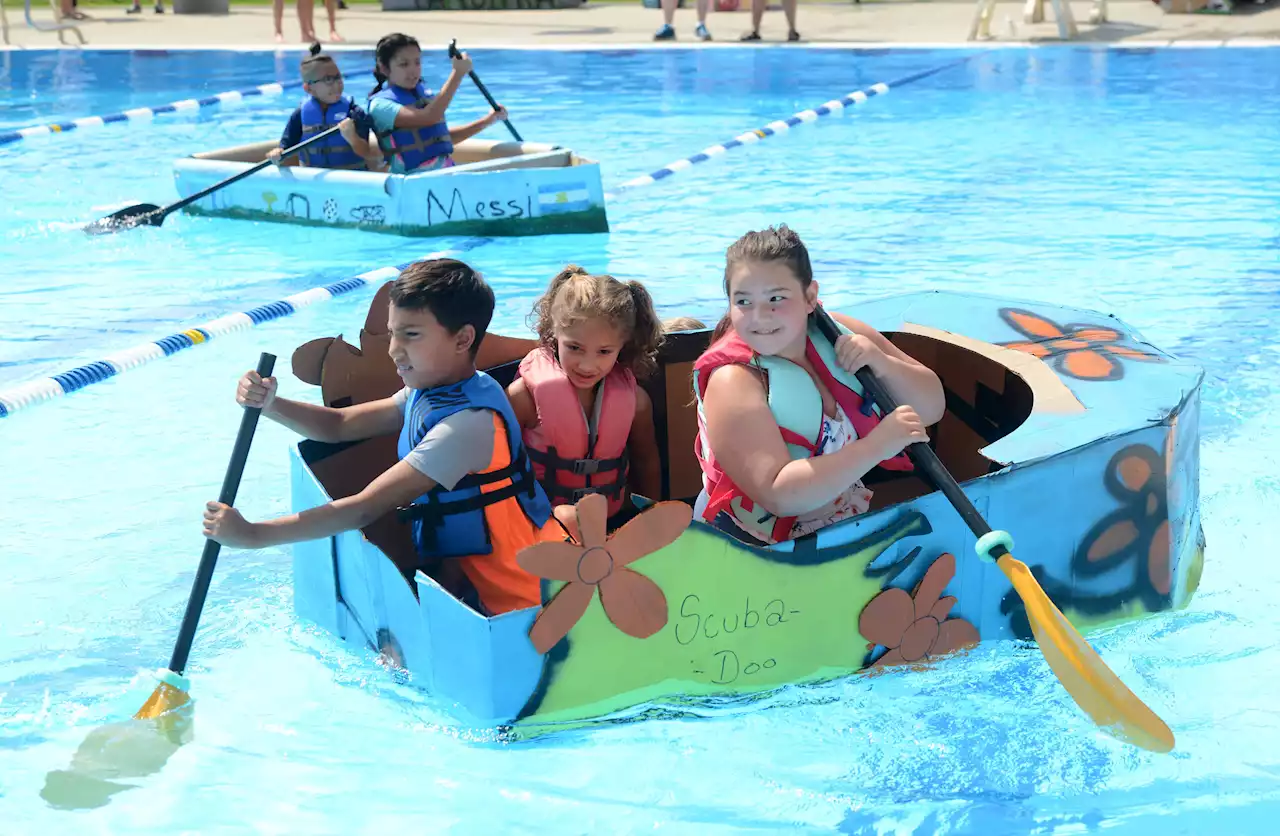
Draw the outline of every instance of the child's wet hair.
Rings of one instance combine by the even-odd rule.
[[[800,284],[802,291],[807,291],[813,280],[813,272],[808,251],[798,234],[784,223],[776,227],[771,226],[763,230],[749,231],[727,248],[723,284],[726,296],[730,295],[730,275],[737,266],[747,263],[780,263],[785,265]],[[727,313],[717,325],[712,337],[712,342],[716,341],[730,329],[729,317]]]
[[[381,71],[380,67],[385,66],[389,67],[396,54],[402,49],[411,46],[420,48],[419,42],[414,37],[401,33],[392,33],[380,39],[375,48],[375,63],[373,74],[377,83],[369,93],[370,98],[382,89],[388,79],[386,74]]]
[[[456,333],[466,325],[472,325],[476,335],[470,348],[472,359],[476,356],[483,338],[491,321],[495,303],[494,293],[478,272],[468,265],[456,259],[443,258],[418,261],[405,268],[393,283],[390,292],[391,305],[408,310],[429,310],[436,320],[451,333]]]
[[[776,262],[785,264],[800,283],[802,290],[807,290],[814,277],[808,251],[796,232],[784,225],[746,233],[726,250],[726,264],[724,276],[724,289],[727,297],[729,293],[730,274],[737,265],[750,262],[763,263]]]
[[[610,275],[593,275],[577,265],[568,265],[555,277],[530,314],[530,320],[538,335],[540,345],[555,351],[557,347],[556,332],[586,320],[602,318],[626,334],[625,343],[619,352],[618,363],[643,380],[657,369],[657,351],[663,340],[663,330],[649,293],[639,281],[622,282]]]
[[[312,68],[317,68],[321,65],[333,65],[336,69],[336,62],[332,56],[322,52],[322,48],[320,43],[316,42],[309,47],[309,55],[300,62],[300,71],[305,80],[308,74],[308,70]]]
[[[694,331],[706,329],[705,323],[693,317],[685,316],[679,316],[663,320],[661,323],[664,333],[671,333],[685,331]]]

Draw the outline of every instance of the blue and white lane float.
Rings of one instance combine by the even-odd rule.
[[[675,161],[653,172],[622,183],[606,194],[606,198],[612,199],[634,189],[652,184],[698,164],[708,161],[733,149],[753,144],[802,124],[813,122],[824,116],[842,111],[846,108],[861,105],[871,98],[883,95],[891,90],[934,75],[968,62],[977,56],[971,55],[960,59],[886,83],[878,83],[833,100],[814,108],[798,112],[787,118],[774,121],[760,128],[745,132],[726,142],[710,146],[695,154]]]
[[[0,391],[0,419],[25,407],[73,392],[150,361],[205,342],[219,335],[245,329],[291,314],[297,309],[392,278],[407,265],[377,269],[337,283],[312,289],[248,311],[228,315],[155,341],[116,353],[96,362]],[[969,56],[886,83],[880,83],[741,135],[729,141],[670,164],[650,174],[622,183],[605,197],[612,198],[629,190],[656,182],[735,148],[750,144],[851,106],[859,105],[873,97],[963,64],[978,56]],[[430,254],[423,258],[439,258],[469,251],[490,242],[488,238],[474,238],[462,242],[451,249]],[[275,87],[282,89],[299,85],[291,83],[286,85],[262,85],[258,90]]]
[[[246,98],[258,96],[266,97],[279,95],[288,90],[302,87],[302,81],[263,84],[243,90],[229,91],[198,99],[187,99],[160,106],[136,108],[103,116],[92,116],[61,122],[30,126],[13,131],[0,133],[0,145],[10,144],[21,140],[120,122],[135,121],[149,121],[159,114],[189,112],[220,104],[238,102]]]
[[[400,265],[383,267],[331,284],[310,289],[246,311],[229,314],[156,340],[114,353],[94,362],[0,391],[0,418],[7,417],[20,410],[76,391],[152,361],[204,343],[219,336],[254,327],[292,314],[302,308],[367,287],[376,288],[393,279],[412,261]],[[424,255],[424,259],[454,257],[492,242],[489,238],[466,239],[451,248]]]

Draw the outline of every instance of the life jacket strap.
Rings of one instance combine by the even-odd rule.
[[[440,525],[444,517],[451,515],[472,512],[521,495],[531,499],[535,497],[537,483],[523,448],[515,462],[489,472],[469,474],[460,479],[451,491],[446,491],[439,485],[427,494],[427,502],[418,502],[396,508],[397,516],[402,522],[423,521],[424,536]],[[510,484],[495,491],[481,492],[471,497],[444,501],[437,499],[438,495],[495,484],[509,479]]]
[[[534,462],[547,468],[548,472],[562,470],[578,476],[589,476],[615,470],[626,470],[629,464],[629,456],[625,450],[619,457],[608,459],[585,458],[579,459],[568,459],[561,457],[556,453],[555,448],[551,447],[546,452],[530,449],[528,452],[529,458]]]

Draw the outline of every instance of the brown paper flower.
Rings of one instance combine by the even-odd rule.
[[[912,594],[896,587],[884,590],[865,606],[859,618],[859,631],[868,639],[889,649],[872,666],[882,666],[913,663],[930,659],[977,644],[979,640],[978,630],[961,618],[948,619],[947,615],[956,602],[956,597],[939,597],[955,573],[955,557],[949,553],[943,553],[933,562]]]
[[[692,508],[683,502],[659,502],[623,525],[611,538],[606,538],[607,501],[602,495],[594,494],[583,497],[574,508],[578,542],[543,542],[524,548],[517,555],[517,563],[527,571],[545,579],[567,582],[543,608],[528,633],[536,649],[544,654],[557,644],[580,619],[598,589],[605,614],[622,632],[637,638],[648,638],[667,624],[668,608],[664,593],[652,580],[626,566],[632,562],[674,542],[692,521]]]

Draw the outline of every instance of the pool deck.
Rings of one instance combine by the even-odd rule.
[[[659,11],[643,8],[638,1],[633,5],[596,4],[568,10],[384,12],[375,6],[361,5],[339,12],[338,29],[352,47],[369,48],[387,31],[414,33],[424,44],[457,38],[462,46],[517,46],[537,48],[640,45],[670,48],[671,43],[653,44],[652,35],[660,21]],[[857,46],[921,44],[933,46],[966,44],[975,4],[961,0],[894,2],[802,4],[797,25],[807,44]],[[1257,4],[1245,0],[1234,14],[1166,14],[1150,0],[1110,3],[1110,23],[1088,24],[1090,2],[1071,4],[1080,30],[1076,42],[1111,44],[1253,45],[1280,44],[1280,0]],[[123,7],[92,6],[88,11],[95,19],[78,24],[90,47],[232,47],[257,49],[274,46],[270,6],[234,6],[228,16],[180,15],[175,14],[126,16]],[[972,44],[1060,43],[1050,7],[1046,4],[1047,23],[1023,24],[1020,3],[1004,1],[997,5],[991,28],[994,39]],[[9,19],[11,48],[58,47],[57,35],[26,27],[18,0],[2,0]],[[707,23],[718,40],[709,46],[732,44],[749,25],[748,12],[712,12]],[[695,19],[691,3],[677,12],[678,47],[700,46],[691,34]],[[785,20],[780,10],[767,12],[762,28],[766,47],[785,36]],[[300,48],[296,16],[290,7],[285,17],[286,48]],[[53,21],[46,0],[35,0],[37,21]],[[317,3],[316,24],[320,32],[326,27],[322,3]]]

